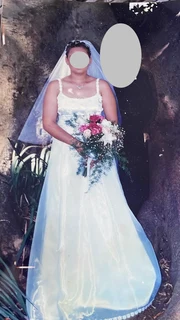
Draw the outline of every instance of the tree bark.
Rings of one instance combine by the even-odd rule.
[[[149,63],[148,67],[151,71],[154,77],[156,86],[158,101],[158,108],[156,118],[151,124],[149,130],[150,137],[149,146],[150,180],[150,193],[148,201],[144,203],[138,216],[144,228],[149,236],[157,251],[162,249],[171,261],[171,278],[174,288],[173,295],[169,306],[164,314],[160,319],[165,320],[176,320],[180,319],[180,299],[179,295],[180,289],[180,230],[179,226],[180,220],[180,189],[179,185],[180,177],[180,161],[179,163],[180,150],[180,89],[179,91],[180,79],[179,54],[180,50],[179,32],[180,28],[180,18],[174,15],[174,19],[167,23],[161,32],[153,36],[152,40],[147,46],[147,50],[149,54]]]

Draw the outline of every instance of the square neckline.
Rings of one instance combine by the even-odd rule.
[[[94,95],[87,97],[77,98],[79,97],[70,97],[66,95],[62,92],[62,79],[60,78],[58,79],[59,83],[59,88],[60,90],[58,95],[57,98],[61,95],[65,97],[66,98],[70,99],[81,100],[93,98],[99,95],[99,96],[102,100],[102,96],[99,91],[99,78],[96,78],[95,83],[96,81],[96,93]]]
[[[99,94],[101,93],[97,93],[89,97],[84,97],[80,98],[76,97],[70,97],[61,92],[59,92],[58,96],[61,95],[67,98],[72,99],[76,99],[81,100],[93,98],[97,96],[98,94],[101,98],[103,97]]]

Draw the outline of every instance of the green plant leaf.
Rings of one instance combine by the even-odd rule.
[[[21,305],[24,312],[26,312],[26,306],[23,299],[17,299],[19,298],[17,290],[14,290],[11,285],[10,287],[8,283],[6,282],[8,281],[2,281],[1,279],[0,284],[0,286],[5,288],[3,289],[8,292],[6,293],[10,293],[8,294],[14,297],[13,298],[18,300]],[[2,291],[3,293],[3,290]]]
[[[12,311],[8,310],[7,311],[4,307],[4,310],[1,306],[0,309],[0,315],[4,316],[0,318],[0,320],[4,320],[4,317],[10,318],[12,320],[19,320],[13,313]]]
[[[24,248],[27,240],[28,240],[29,236],[31,233],[34,227],[34,223],[31,223],[26,233],[23,238],[23,240],[16,256],[16,263],[18,263]]]
[[[18,314],[19,316],[23,317],[25,316],[18,307],[11,297],[4,291],[3,290],[3,294],[0,294],[0,301],[4,302],[5,304],[8,308],[9,310],[9,308],[14,312]]]

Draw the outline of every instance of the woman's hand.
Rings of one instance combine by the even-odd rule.
[[[76,150],[82,157],[86,158],[88,157],[84,155],[84,151],[83,146],[80,146],[75,148]]]
[[[99,160],[92,160],[90,166],[91,169],[98,161]]]
[[[86,163],[87,166],[87,163],[88,157],[84,152],[83,143],[84,145],[84,143],[80,141],[79,141],[75,143],[75,146],[74,146],[76,150],[80,155],[81,156],[85,159]],[[90,164],[90,168],[92,168],[98,161],[99,160],[94,160],[92,159]]]
[[[84,153],[84,148],[83,147],[84,143],[83,142],[76,139],[73,139],[73,141],[72,145],[80,155],[86,159],[87,157]]]
[[[80,155],[81,156],[85,159],[85,162],[87,166],[88,155],[85,154],[84,149],[84,142],[81,141],[74,138],[73,137],[73,141],[71,145],[73,146]],[[95,165],[96,165],[97,162],[101,160],[101,155],[99,158],[95,160],[93,159],[91,159],[90,168],[91,168]]]

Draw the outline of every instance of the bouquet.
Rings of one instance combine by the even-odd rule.
[[[117,124],[107,120],[104,116],[98,115],[92,115],[88,118],[79,118],[75,113],[72,119],[66,121],[66,123],[74,128],[74,136],[83,142],[81,156],[79,160],[79,166],[77,170],[77,174],[81,174],[86,177],[89,171],[90,172],[89,176],[90,184],[91,185],[99,181],[102,175],[108,173],[112,166],[115,159],[119,161],[122,168],[126,169],[127,162],[128,162],[123,151],[124,145],[123,146],[125,130]],[[94,164],[88,168],[88,163]],[[86,161],[91,158],[90,162]]]

